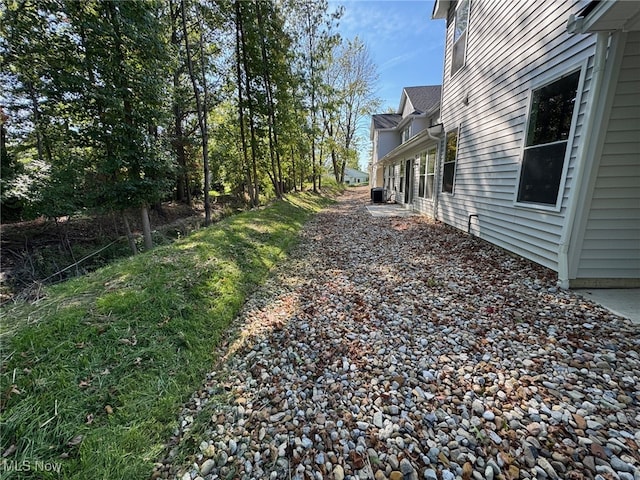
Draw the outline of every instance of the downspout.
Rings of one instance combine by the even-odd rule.
[[[594,65],[588,104],[590,107],[586,113],[585,128],[581,135],[584,139],[577,160],[571,188],[575,191],[570,195],[565,216],[565,228],[560,239],[558,254],[558,287],[565,289],[569,289],[569,248],[575,224],[578,207],[578,198],[587,168],[586,164],[589,159],[590,145],[597,119],[595,113],[598,104],[601,100],[601,93],[607,54],[607,49],[610,32],[598,32],[594,57]]]

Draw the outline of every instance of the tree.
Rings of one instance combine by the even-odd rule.
[[[306,130],[310,145],[311,160],[311,174],[314,192],[318,190],[321,179],[320,159],[317,151],[322,133],[319,127],[319,98],[323,83],[323,72],[329,67],[331,47],[339,40],[339,36],[332,33],[334,25],[343,13],[341,8],[329,15],[327,0],[304,0],[292,2],[289,27],[292,32],[292,37],[295,41],[295,49],[299,54],[296,68],[301,79],[303,102],[309,114]]]
[[[378,79],[377,68],[373,62],[368,47],[357,37],[335,47],[333,54],[335,59],[331,62],[331,67],[326,70],[325,83],[327,87],[323,109],[323,116],[326,132],[330,139],[332,165],[336,181],[343,184],[345,168],[349,162],[357,158],[357,133],[363,119],[377,109],[381,101],[375,97],[375,85]]]
[[[182,30],[185,47],[186,57],[189,73],[196,101],[196,110],[201,139],[203,165],[204,171],[204,194],[205,224],[209,226],[211,219],[210,196],[210,180],[208,146],[209,142],[209,137],[207,121],[208,113],[209,97],[206,76],[207,74],[205,66],[203,32],[201,19],[197,10],[194,15],[199,28],[199,35],[200,55],[199,70],[197,73],[195,68],[187,28],[187,10],[185,0],[180,1],[182,20]]]
[[[11,110],[18,119],[20,110],[27,111],[32,126],[25,125],[21,140],[34,146],[37,160],[47,163],[48,175],[40,189],[42,213],[52,216],[71,214],[82,208],[122,211],[131,208],[140,208],[145,229],[145,244],[148,249],[152,246],[147,207],[165,196],[172,174],[172,165],[165,151],[158,128],[164,121],[167,71],[170,58],[161,1],[103,2],[45,1],[27,2],[13,2],[8,6],[4,31],[9,41],[3,47],[11,75],[7,81],[11,88]]]
[[[174,198],[190,203],[195,184],[204,188],[206,218],[208,223],[210,180],[220,172],[233,191],[248,195],[250,204],[256,206],[266,194],[280,197],[288,190],[311,180],[316,190],[321,187],[322,152],[328,151],[319,114],[322,103],[339,103],[325,92],[323,74],[329,67],[329,55],[338,39],[332,32],[340,12],[329,14],[327,0],[277,1],[134,0],[130,1],[8,0],[3,3],[0,37],[2,95],[9,121],[4,123],[3,173],[10,164],[26,166],[18,177],[33,187],[30,204],[36,212],[52,217],[73,214],[81,210],[119,212],[128,232],[127,213],[136,208],[142,213],[147,248],[151,246],[147,208],[174,193]],[[330,134],[334,143],[339,134]]]

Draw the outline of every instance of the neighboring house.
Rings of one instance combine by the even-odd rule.
[[[405,87],[402,92],[399,107],[396,114],[380,114],[372,116],[370,135],[373,145],[373,157],[370,167],[371,187],[385,187],[389,199],[426,213],[432,215],[435,200],[434,189],[434,172],[438,138],[432,134],[440,130],[439,110],[441,91],[441,86],[427,86]]]
[[[369,174],[349,167],[345,167],[344,176],[344,183],[348,185],[355,185],[368,183],[369,179]]]
[[[640,1],[599,1],[515,0],[501,3],[492,0],[436,1],[432,18],[447,20],[445,60],[440,114],[443,130],[438,143],[431,216],[557,271],[559,284],[564,288],[584,286],[640,286]],[[380,186],[379,167],[395,165],[395,186],[402,174],[394,159],[416,159],[416,150],[402,144],[389,151],[382,134],[403,132],[408,120],[416,120],[405,108],[412,93],[406,89],[398,116],[374,116],[372,124],[374,146],[373,177]],[[427,137],[420,135],[420,150],[435,147]],[[413,207],[429,213],[427,205]],[[413,184],[413,195],[419,195],[419,187]],[[397,200],[412,200],[406,194]],[[400,178],[400,185],[411,186]]]

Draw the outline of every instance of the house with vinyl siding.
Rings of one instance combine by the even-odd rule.
[[[371,187],[384,187],[387,199],[428,214],[432,213],[431,206],[434,199],[434,174],[438,137],[429,134],[434,128],[439,129],[439,109],[441,93],[441,85],[407,87],[403,89],[397,113],[372,115],[370,138],[373,144],[373,156],[370,168]]]
[[[356,185],[354,186],[362,185],[368,183],[369,179],[369,174],[353,168],[345,167],[344,176],[344,183],[348,185]]]
[[[442,130],[437,146],[434,199],[431,216],[554,270],[562,287],[594,286],[599,287],[640,286],[640,2],[620,1],[551,0],[498,2],[490,0],[436,0],[431,18],[447,22],[440,118]]]

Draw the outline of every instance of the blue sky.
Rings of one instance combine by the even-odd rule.
[[[434,0],[377,0],[343,0],[330,2],[331,8],[341,4],[345,7],[344,16],[340,19],[338,30],[343,37],[351,39],[357,36],[367,44],[374,62],[377,66],[379,75],[377,94],[382,100],[381,112],[385,112],[390,106],[395,111],[398,107],[403,87],[412,86],[441,84],[446,22],[442,20],[431,20]],[[366,167],[368,146],[360,156],[361,168]],[[365,127],[368,131],[370,119]]]

